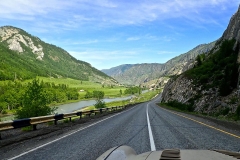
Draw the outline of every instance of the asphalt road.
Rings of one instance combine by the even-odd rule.
[[[151,150],[150,137],[152,136],[153,140],[151,142],[154,147],[158,150],[169,148],[190,149],[223,149],[237,151],[240,149],[240,138],[235,137],[208,127],[172,113],[155,105],[159,98],[159,97],[147,103],[140,104],[130,109],[111,116],[106,119],[85,128],[80,128],[73,133],[73,130],[69,134],[65,134],[63,138],[60,136],[58,140],[52,141],[47,144],[32,148],[26,147],[26,152],[21,153],[14,155],[13,159],[24,160],[30,160],[54,159],[63,160],[67,159],[80,160],[91,160],[95,159],[107,150],[113,147],[121,145],[127,145],[133,147],[138,154],[149,151]],[[148,113],[151,131],[152,131],[151,136],[149,133],[149,127],[147,121],[147,107],[148,109]]]

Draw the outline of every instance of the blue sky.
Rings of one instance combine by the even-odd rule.
[[[232,15],[237,11],[240,0],[70,0],[7,0],[0,0],[0,26],[11,25],[22,29],[48,43],[56,45],[64,49],[77,59],[88,62],[98,69],[106,69],[123,64],[150,63],[164,63],[168,60],[174,57],[190,50],[199,44],[208,43],[220,38],[227,26]]]

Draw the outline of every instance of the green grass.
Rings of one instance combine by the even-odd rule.
[[[68,78],[57,78],[41,77],[37,77],[40,81],[52,83],[52,81],[56,85],[60,84],[64,84],[68,85],[69,88],[75,88],[79,90],[84,90],[84,92],[79,92],[80,98],[81,100],[86,98],[84,98],[86,91],[87,91],[91,92],[95,90],[102,91],[105,93],[105,97],[111,98],[120,97],[121,97],[120,92],[121,89],[123,94],[126,88],[121,86],[113,86],[113,88],[107,85],[102,86],[102,84],[94,82],[88,81],[84,81]],[[23,85],[27,85],[27,83],[32,82],[32,79],[28,79],[30,80],[21,81]],[[8,83],[8,81],[0,81],[0,85],[3,84],[3,85]],[[125,94],[124,96],[126,96]]]
[[[140,95],[135,98],[134,101],[136,103],[141,102],[145,102],[150,100],[155,97],[155,96],[161,92],[161,90],[157,90],[155,91],[150,91]]]
[[[154,91],[150,91],[146,93],[139,95],[136,96],[136,97],[131,100],[133,101],[127,100],[119,101],[115,101],[107,103],[106,104],[107,107],[122,106],[124,105],[137,103],[141,102],[145,102],[150,100],[154,97],[159,93],[160,93],[161,90],[158,90]],[[91,106],[87,107],[83,109],[80,110],[82,111],[97,109],[94,106]]]
[[[87,91],[91,92],[95,90],[102,91],[105,93],[105,97],[113,98],[116,97],[120,97],[120,88],[124,94],[125,88],[126,87],[114,86],[113,87],[112,89],[110,86],[106,86],[106,84],[103,88],[102,84],[94,82],[89,81],[85,81],[77,80],[69,78],[54,78],[38,77],[40,81],[49,82],[54,82],[56,85],[61,84],[66,84],[71,88],[76,88],[79,90],[84,90],[84,92],[79,92],[80,98],[80,99],[84,99],[86,92]],[[30,80],[28,80],[24,82],[26,83],[32,81]]]

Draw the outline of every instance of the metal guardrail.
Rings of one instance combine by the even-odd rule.
[[[98,109],[85,111],[75,112],[68,113],[62,114],[50,115],[46,116],[34,117],[22,119],[14,120],[12,121],[0,122],[0,131],[4,131],[6,130],[20,128],[29,126],[33,126],[33,130],[34,130],[38,129],[36,128],[37,124],[38,124],[49,122],[53,122],[54,120],[54,124],[57,125],[57,121],[69,118],[70,122],[72,119],[70,118],[79,116],[80,119],[82,119],[84,115],[89,117],[93,114],[95,115],[105,113],[103,112],[108,112],[115,111],[119,109],[125,109],[125,108],[130,106],[129,104],[125,106],[123,106],[111,107]],[[2,139],[1,136],[1,132],[0,135],[0,140]]]

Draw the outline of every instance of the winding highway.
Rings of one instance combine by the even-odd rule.
[[[133,148],[138,154],[141,153],[153,150],[160,150],[169,148],[190,149],[222,149],[236,151],[240,150],[240,139],[239,135],[232,135],[199,123],[186,117],[180,116],[158,106],[156,104],[159,100],[160,96],[159,96],[149,102],[143,103],[122,112],[114,114],[98,122],[93,123],[85,127],[74,130],[44,144],[31,148],[26,147],[24,152],[13,155],[6,159],[29,160],[55,159],[60,160],[70,159],[77,160],[91,160],[95,159],[107,150],[113,147],[121,145],[127,145]]]

